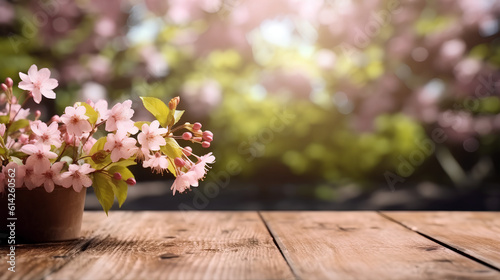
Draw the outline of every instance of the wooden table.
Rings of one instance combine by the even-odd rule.
[[[83,237],[76,241],[48,244],[17,246],[16,273],[7,271],[6,257],[7,247],[1,247],[2,268],[0,272],[0,279],[357,279],[500,279],[500,212],[351,212],[253,212],[111,212],[109,217],[100,212],[86,212],[84,216]]]

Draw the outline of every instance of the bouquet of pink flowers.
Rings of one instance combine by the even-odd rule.
[[[32,65],[27,74],[19,73],[21,80],[18,87],[26,92],[21,106],[13,91],[13,80],[9,77],[1,86],[3,92],[0,96],[0,159],[2,163],[2,169],[0,173],[0,192],[4,192],[9,178],[13,175],[7,171],[15,169],[15,187],[31,189],[42,187],[50,194],[56,186],[72,188],[78,193],[84,188],[92,186],[98,199],[106,213],[111,207],[116,196],[120,207],[126,199],[128,186],[137,184],[128,167],[139,163],[157,173],[171,172],[176,178],[171,188],[174,194],[198,186],[198,181],[203,179],[215,158],[211,153],[201,156],[194,155],[190,146],[182,147],[176,141],[181,139],[209,148],[214,135],[208,130],[203,131],[200,123],[187,123],[174,127],[185,111],[175,110],[181,98],[175,97],[167,104],[156,98],[148,97],[141,97],[144,106],[157,119],[151,122],[130,120],[133,116],[132,101],[128,100],[115,105],[109,110],[107,100],[79,102],[67,107],[61,116],[55,115],[47,122],[40,121],[41,111],[35,111],[34,120],[29,120],[30,110],[23,107],[29,99],[33,98],[34,102],[40,103],[43,97],[56,99],[56,94],[53,90],[58,86],[58,80],[50,78],[51,72],[46,68],[38,70],[37,65]],[[100,134],[104,135],[97,139],[93,137]]]

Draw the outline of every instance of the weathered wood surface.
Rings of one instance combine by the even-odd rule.
[[[383,214],[389,217],[413,230],[431,237],[445,244],[466,254],[474,257],[497,268],[500,268],[500,212],[383,212]]]
[[[89,237],[96,231],[100,229],[103,224],[107,222],[105,215],[91,215],[84,215],[84,222],[81,239],[72,241],[54,243],[23,245],[16,246],[16,264],[14,273],[7,270],[9,266],[6,262],[9,251],[9,246],[0,246],[0,279],[40,279],[59,269],[72,260],[92,241]]]
[[[88,247],[75,258],[59,270],[50,275],[47,279],[288,279],[293,278],[292,273],[276,247],[264,224],[256,212],[193,212],[189,213],[173,212],[110,212],[111,221],[103,226],[104,231],[93,236],[93,240]],[[104,215],[98,212],[91,215]]]
[[[469,259],[435,243],[426,238],[391,221],[374,212],[263,212],[263,217],[292,269],[299,278],[308,279],[500,279],[500,272],[496,271]]]
[[[37,245],[21,245],[17,247],[16,273],[8,272],[6,263],[8,248],[0,246],[0,279],[295,279],[499,279],[498,258],[500,234],[498,213],[388,212],[381,214],[374,212],[251,212],[111,212],[108,218],[103,212],[85,212],[82,238],[76,241]],[[465,252],[460,254],[445,247],[450,246]],[[416,227],[429,238],[409,228]],[[441,245],[432,238],[446,244]]]

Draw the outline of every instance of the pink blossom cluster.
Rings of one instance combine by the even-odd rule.
[[[214,163],[215,157],[210,153],[203,156],[194,155],[190,146],[182,147],[175,140],[183,140],[198,144],[207,149],[214,137],[210,131],[202,131],[200,123],[192,124],[188,123],[174,128],[172,122],[163,127],[157,119],[151,122],[134,122],[132,118],[134,114],[131,99],[116,104],[109,110],[107,100],[80,102],[66,108],[61,116],[56,115],[46,122],[40,120],[41,112],[36,110],[34,120],[29,120],[30,110],[22,107],[32,98],[34,102],[40,103],[43,97],[54,99],[56,95],[53,90],[58,86],[58,81],[50,76],[50,70],[46,68],[38,70],[37,65],[32,65],[27,74],[20,73],[21,82],[18,87],[26,91],[22,106],[14,95],[12,79],[8,78],[1,86],[3,92],[0,96],[0,158],[2,165],[0,176],[0,193],[5,190],[8,169],[16,169],[16,188],[25,187],[29,190],[43,186],[47,192],[52,192],[56,186],[73,189],[78,192],[93,185],[95,174],[102,173],[117,181],[125,181],[129,186],[136,183],[134,178],[118,172],[111,172],[111,168],[125,162],[127,166],[136,162],[142,162],[143,167],[158,173],[169,171],[177,177],[171,188],[174,194],[198,186],[198,181],[204,178],[209,168],[208,164]],[[174,112],[180,100],[177,96],[168,103],[169,111]],[[99,139],[94,138],[95,132],[100,129],[107,134]],[[179,136],[173,134],[182,130],[188,130]]]

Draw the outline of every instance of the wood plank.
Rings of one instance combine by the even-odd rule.
[[[437,240],[493,266],[500,269],[500,212],[436,212],[381,212],[385,215],[416,231],[429,236]]]
[[[85,251],[79,254],[59,270],[47,277],[47,279],[293,279],[293,275],[262,221],[256,212],[113,212],[109,215],[115,218],[101,227],[103,231],[96,235]],[[85,216],[104,215],[100,213],[86,213]]]
[[[384,218],[375,212],[262,212],[264,219],[295,274],[301,279],[500,279],[500,273],[437,244],[420,235]]]
[[[16,250],[16,263],[15,272],[8,271],[7,256],[10,250],[10,246],[0,246],[0,279],[41,279],[53,271],[62,267],[70,261],[88,245],[91,241],[91,236],[101,227],[102,223],[106,222],[106,216],[96,215],[85,215],[83,222],[86,226],[82,230],[82,238],[72,241],[40,244],[22,245],[17,245]]]

